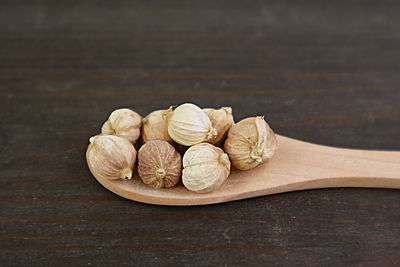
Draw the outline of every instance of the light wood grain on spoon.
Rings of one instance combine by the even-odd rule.
[[[278,193],[308,189],[336,187],[362,187],[391,188],[400,189],[400,152],[394,152],[359,150],[336,148],[312,144],[277,135],[278,143],[278,150],[273,158],[267,163],[257,168],[247,171],[234,170],[222,186],[212,193],[200,194],[189,191],[181,185],[167,189],[156,190],[145,185],[137,177],[131,180],[107,180],[96,178],[102,185],[111,191],[123,197],[140,202],[163,205],[200,205],[218,203]]]

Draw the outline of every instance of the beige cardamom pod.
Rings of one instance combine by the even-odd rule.
[[[184,155],[183,160],[182,180],[185,187],[190,190],[195,192],[202,193],[210,192],[218,188],[226,179],[229,176],[231,164],[228,156],[223,150],[208,143],[203,143],[196,145],[189,148]]]
[[[115,135],[124,138],[128,140],[134,145],[140,136],[141,123],[142,119],[140,115],[135,112],[131,110],[126,108],[121,108],[123,109],[118,109],[112,112],[109,117],[107,121],[103,124],[102,129],[102,134],[107,135]]]
[[[121,179],[131,179],[137,154],[135,149],[131,143],[127,139],[112,135],[100,135],[90,138],[90,144],[87,151],[87,161],[89,168],[94,176],[97,178],[114,180]]]
[[[274,154],[277,149],[277,141],[274,133],[261,115],[257,117],[252,117],[244,119],[232,126],[228,133],[227,139],[225,140],[224,149],[228,154],[234,167],[240,170],[249,170],[269,160]]]
[[[182,145],[187,146],[191,146],[202,142],[206,142],[210,140],[216,136],[217,132],[206,113],[197,106],[189,103],[185,103],[177,107],[168,118],[168,132],[170,137],[176,142]]]
[[[232,126],[234,123],[232,112],[232,108],[230,107],[223,107],[220,109],[218,109],[208,108],[202,110],[208,115],[213,126],[216,130],[218,134],[208,141],[208,142],[215,145],[218,145],[223,142],[226,137],[229,130]]]
[[[168,124],[167,120],[168,114],[172,113],[172,107],[167,110],[158,110],[152,112],[144,118],[143,117],[141,134],[143,143],[145,143],[151,140],[163,140],[168,142],[172,144],[174,143],[173,139],[169,136],[168,131]]]

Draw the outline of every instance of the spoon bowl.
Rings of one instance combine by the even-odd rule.
[[[215,191],[204,194],[197,193],[187,190],[181,183],[172,188],[154,189],[144,184],[136,174],[131,180],[108,180],[96,177],[97,181],[110,191],[125,198],[149,204],[181,206],[200,205],[212,204],[273,194],[294,191],[319,188],[344,187],[391,188],[400,189],[400,152],[394,151],[381,151],[361,150],[337,148],[313,144],[278,135],[277,134],[278,150],[270,161],[256,168],[246,171],[233,170],[225,182]]]

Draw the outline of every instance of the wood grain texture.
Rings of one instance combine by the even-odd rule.
[[[193,102],[206,107],[232,106],[237,121],[245,117],[264,114],[271,127],[279,134],[314,143],[341,147],[400,151],[400,58],[399,3],[395,1],[250,1],[68,1],[5,1],[0,2],[0,233],[0,258],[2,266],[65,266],[160,265],[179,266],[230,265],[385,266],[400,266],[400,195],[397,190],[379,189],[328,189],[296,192],[209,206],[191,207],[158,207],[125,200],[104,189],[91,177],[84,156],[89,137],[99,132],[101,125],[114,108],[127,106],[144,115],[155,109],[185,102]]]

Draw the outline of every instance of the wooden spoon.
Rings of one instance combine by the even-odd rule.
[[[400,190],[400,152],[396,151],[392,152],[345,149],[312,144],[277,135],[278,149],[273,158],[268,162],[254,169],[247,171],[233,170],[228,178],[219,189],[213,192],[204,194],[195,193],[188,190],[181,184],[169,189],[153,189],[143,183],[137,176],[129,180],[107,180],[95,177],[102,185],[111,191],[125,198],[141,202],[160,205],[173,205],[180,206],[212,204],[278,193],[309,189],[339,187],[395,188]]]

